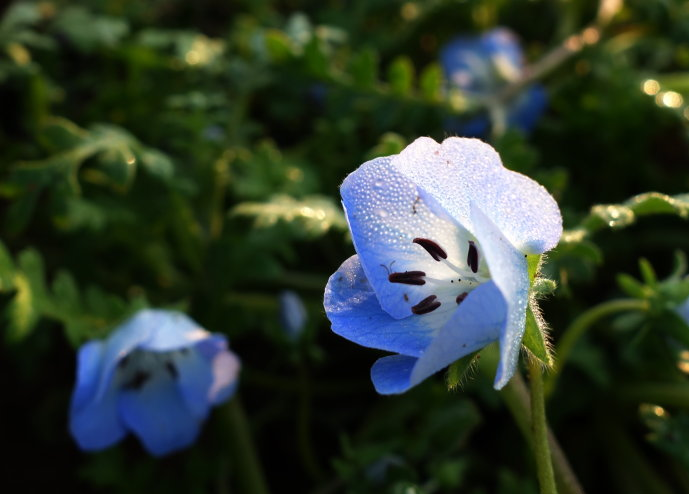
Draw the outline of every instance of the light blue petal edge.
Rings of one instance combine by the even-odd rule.
[[[404,319],[395,319],[383,310],[365,274],[358,255],[354,255],[347,259],[329,279],[325,289],[324,300],[324,307],[331,324],[333,332],[349,340],[366,347],[389,351],[411,356],[420,356],[431,341],[433,328],[425,325],[426,319],[418,317],[408,317]]]
[[[99,341],[92,341],[83,345],[79,351],[77,361],[77,382],[72,396],[69,417],[69,426],[70,432],[82,450],[93,451],[104,449],[118,442],[125,436],[127,431],[119,419],[117,408],[117,391],[111,384],[106,390],[102,397],[95,399],[102,363],[102,357],[104,350],[104,343]]]
[[[526,257],[509,242],[498,228],[483,212],[479,207],[471,203],[471,214],[476,236],[481,246],[490,270],[492,279],[500,290],[507,306],[506,322],[499,339],[500,343],[500,359],[494,383],[495,389],[500,389],[505,386],[516,370],[520,351],[522,338],[524,334],[529,285],[528,272]]]

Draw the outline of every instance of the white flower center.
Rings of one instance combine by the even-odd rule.
[[[425,271],[415,270],[389,273],[388,278],[389,282],[403,284],[421,286],[428,286],[429,295],[415,305],[411,307],[411,312],[416,315],[429,314],[442,306],[446,309],[460,304],[473,289],[491,279],[487,264],[483,258],[479,243],[475,240],[466,240],[466,255],[456,257],[460,259],[466,259],[466,262],[451,262],[445,250],[437,243],[430,239],[417,237],[411,241],[422,247],[435,262],[441,263],[446,267],[441,271],[444,276],[428,277]]]
[[[139,390],[155,377],[160,377],[161,374],[168,374],[171,379],[177,379],[179,374],[178,365],[181,358],[191,351],[186,348],[177,350],[162,352],[149,351],[137,349],[128,354],[118,363],[115,376],[116,384],[118,388],[130,390]]]

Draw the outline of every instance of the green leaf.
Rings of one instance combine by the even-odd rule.
[[[313,36],[304,48],[304,57],[307,67],[312,74],[317,77],[328,79],[329,73],[328,57],[323,48],[318,38]]]
[[[675,214],[685,218],[689,215],[689,202],[681,196],[672,197],[667,195],[655,192],[650,192],[635,196],[627,201],[625,205],[629,207],[638,215],[667,214]]]
[[[414,78],[414,67],[411,59],[405,56],[400,56],[392,62],[388,69],[388,78],[392,92],[399,95],[404,96],[411,94],[413,88]]]
[[[419,87],[422,95],[429,101],[442,101],[443,97],[444,78],[442,68],[438,63],[433,63],[424,68],[420,75],[419,82]]]
[[[272,61],[281,62],[287,60],[292,57],[293,51],[289,37],[282,31],[275,29],[269,29],[265,35],[265,41],[268,54]]]
[[[7,312],[8,324],[6,338],[10,341],[17,342],[28,336],[35,326],[39,317],[39,313],[36,307],[34,295],[28,277],[24,274],[20,272],[15,274],[13,282],[16,292],[14,296],[7,306]]]
[[[318,196],[307,197],[302,200],[298,200],[286,195],[279,195],[273,197],[270,201],[262,203],[254,202],[239,203],[230,214],[237,216],[246,216],[254,218],[254,225],[258,228],[265,228],[275,226],[279,221],[295,225],[297,231],[309,237],[321,236],[331,229],[347,230],[347,223],[339,207],[330,198]]]
[[[139,154],[140,160],[143,168],[153,176],[164,182],[169,183],[173,177],[174,173],[174,167],[172,162],[168,156],[158,150],[151,148],[145,148]]]
[[[633,297],[638,298],[645,298],[649,295],[647,287],[642,283],[637,280],[631,276],[624,273],[617,274],[617,280],[618,284],[623,291],[627,294]]]
[[[381,136],[378,144],[371,149],[366,155],[366,159],[369,160],[383,156],[389,156],[395,154],[399,154],[407,144],[406,139],[400,135],[393,132],[387,132]]]
[[[30,248],[21,252],[18,257],[17,262],[19,270],[24,274],[29,284],[36,306],[43,306],[47,301],[47,292],[45,284],[45,279],[43,261],[40,255],[36,250]]]
[[[0,292],[5,292],[10,290],[13,286],[15,271],[14,262],[9,252],[3,243],[0,241]]]
[[[674,311],[665,311],[654,319],[654,326],[660,329],[675,339],[687,348],[689,348],[689,324]]]
[[[631,225],[636,219],[632,209],[624,205],[597,205],[592,207],[591,211],[583,225],[588,231],[595,231],[607,226],[611,228],[621,228]]]
[[[378,70],[379,58],[377,52],[370,48],[366,48],[359,51],[352,56],[350,61],[349,72],[353,78],[355,85],[362,89],[369,89],[376,86],[378,79]]]
[[[634,223],[638,216],[661,214],[674,214],[682,218],[689,218],[689,195],[685,194],[674,196],[670,196],[656,192],[648,192],[632,197],[622,204],[602,205],[597,205],[592,208],[590,213],[582,222],[581,227],[588,233],[594,232],[604,227],[617,228],[625,227]]]
[[[449,366],[446,375],[446,381],[448,389],[453,390],[460,388],[465,381],[468,374],[476,362],[480,357],[479,351],[476,351],[461,358]]]
[[[542,256],[539,254],[534,255],[527,255],[527,264],[529,279],[530,284],[533,284],[535,278],[539,271]]]
[[[532,306],[536,304],[532,300],[527,310],[526,319],[526,326],[524,336],[522,342],[524,346],[530,353],[547,367],[552,367],[554,363],[548,345],[545,334],[546,329],[544,321],[534,313]]]
[[[126,21],[120,17],[112,17],[93,14],[81,6],[67,6],[60,10],[54,25],[81,50],[85,52],[90,52],[102,47],[112,48],[124,37],[129,33],[129,27]]]
[[[653,268],[649,261],[643,258],[639,259],[639,265],[641,274],[644,281],[648,286],[653,287],[657,286],[657,277]]]

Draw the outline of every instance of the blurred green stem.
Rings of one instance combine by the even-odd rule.
[[[518,427],[531,447],[533,438],[531,431],[531,408],[528,389],[520,374],[516,374],[500,393],[512,415]],[[555,478],[560,494],[585,494],[567,459],[552,432],[548,431],[548,438],[552,459]]]
[[[586,311],[576,318],[564,332],[556,348],[556,363],[547,381],[545,390],[547,397],[551,394],[555,388],[556,381],[570,354],[573,347],[583,334],[599,320],[609,315],[621,312],[632,311],[644,311],[648,309],[648,302],[644,300],[634,299],[618,299],[608,301],[598,305]]]
[[[689,411],[689,383],[685,382],[635,382],[630,384],[624,384],[616,386],[616,392],[622,399],[640,403],[650,403],[666,407],[668,406],[682,408]]]
[[[533,436],[531,432],[531,421],[532,423],[530,393],[521,375],[518,372],[500,392],[501,396],[528,444],[533,450]],[[552,432],[548,430],[547,435],[552,461],[555,479],[560,494],[585,494],[564,453]],[[480,366],[494,372],[498,357],[495,349],[488,348],[481,352]]]
[[[233,397],[223,408],[223,423],[226,434],[225,440],[230,449],[231,461],[234,466],[232,473],[235,478],[233,482],[239,488],[236,492],[244,494],[269,494],[268,488],[251,435],[248,422],[238,397]]]
[[[531,385],[531,430],[533,437],[533,447],[537,468],[541,494],[556,494],[557,492],[548,438],[548,432],[545,411],[545,405],[542,369],[540,363],[533,358],[529,363],[529,373]]]

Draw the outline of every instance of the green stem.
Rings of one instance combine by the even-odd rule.
[[[517,373],[500,392],[501,396],[530,447],[533,448],[533,437],[531,433],[531,407],[528,389],[521,375]],[[548,439],[551,452],[554,472],[558,489],[561,494],[585,494],[565,455],[552,432],[548,430]]]
[[[598,305],[586,311],[576,318],[564,332],[557,345],[555,354],[557,359],[554,367],[549,376],[546,386],[546,395],[550,395],[554,389],[556,381],[574,346],[583,334],[598,320],[615,313],[638,310],[639,311],[644,311],[648,309],[648,302],[637,299],[618,299],[608,301]]]
[[[248,422],[238,397],[233,397],[223,408],[223,420],[227,436],[225,440],[231,450],[231,461],[234,466],[233,473],[238,488],[236,492],[244,494],[270,494],[250,432]]]
[[[689,383],[683,382],[636,382],[632,384],[625,384],[616,386],[617,393],[622,399],[639,403],[651,403],[656,405],[682,408],[688,411],[689,407]]]
[[[542,370],[539,362],[532,360],[529,364],[529,373],[531,385],[531,401],[532,419],[531,423],[533,438],[533,447],[537,468],[541,494],[557,494],[557,490],[556,486],[548,438],[548,430],[546,421],[544,392]]]

